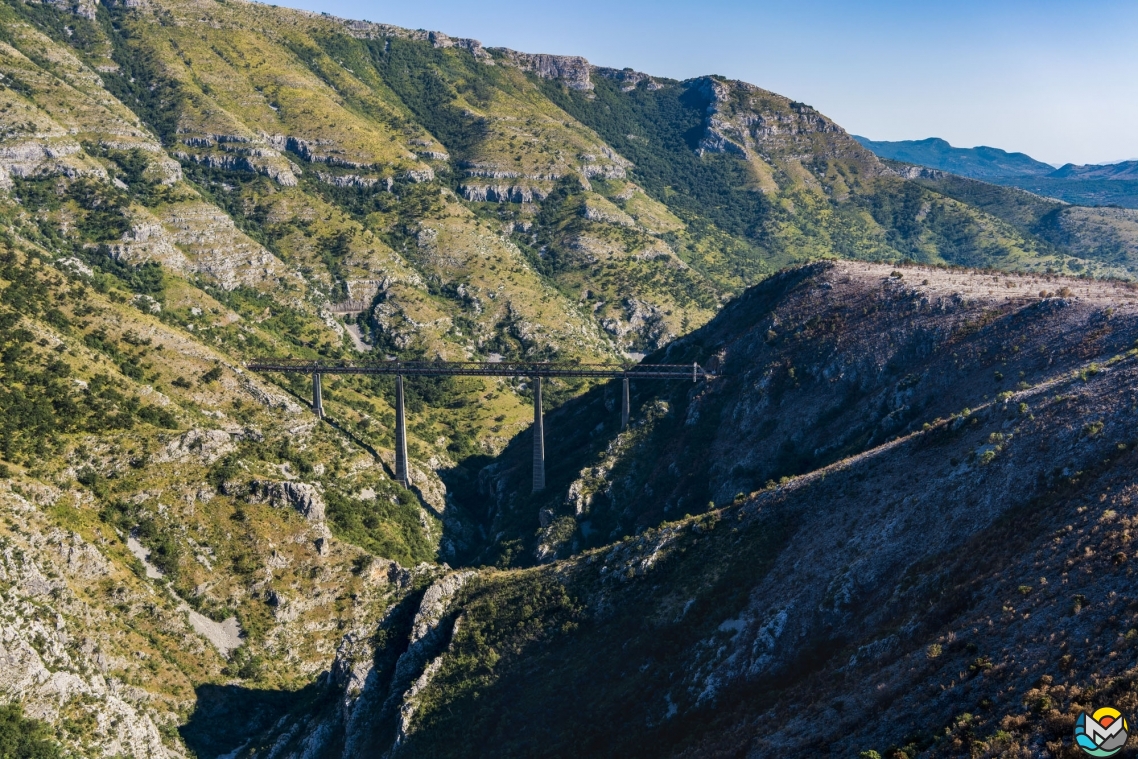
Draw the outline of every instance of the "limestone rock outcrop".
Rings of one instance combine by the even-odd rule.
[[[292,481],[256,481],[252,488],[254,496],[262,498],[272,506],[280,508],[285,507],[294,509],[311,522],[324,523],[326,506],[324,499],[318,488],[312,484]]]
[[[594,86],[590,78],[591,67],[585,58],[578,56],[569,56],[523,53],[507,49],[496,49],[507,61],[524,71],[531,72],[542,78],[561,81],[571,89],[586,91],[592,90]]]

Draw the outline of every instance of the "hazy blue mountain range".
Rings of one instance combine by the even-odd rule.
[[[851,135],[860,144],[882,158],[925,166],[973,178],[994,181],[1009,177],[1036,176],[1048,176],[1056,170],[1054,166],[1038,161],[1023,153],[1010,153],[1001,149],[985,146],[970,148],[953,147],[945,140],[938,138],[902,141],[875,141],[856,135]]]
[[[1068,178],[1084,180],[1094,179],[1117,180],[1138,180],[1138,160],[1134,160],[1102,165],[1077,165],[1069,163],[1052,173],[1050,177],[1061,178]]]
[[[1101,165],[1083,165],[1067,164],[1058,169],[1022,153],[1012,153],[993,147],[958,148],[939,138],[903,141],[875,141],[852,134],[853,139],[882,159],[919,165],[975,179],[1022,188],[1043,196],[1055,198],[1071,204],[1096,206],[1115,205],[1138,209],[1138,161],[1133,160]]]

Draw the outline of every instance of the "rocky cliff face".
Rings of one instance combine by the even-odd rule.
[[[594,89],[590,78],[591,68],[587,60],[579,56],[565,56],[521,53],[502,48],[501,53],[505,59],[522,70],[533,73],[542,78],[560,81],[572,89],[585,91]]]
[[[726,153],[748,158],[756,154],[769,163],[780,161],[812,161],[841,160],[856,164],[861,172],[870,177],[885,173],[885,169],[873,154],[856,143],[837,125],[811,107],[768,92],[747,83],[707,77],[696,81],[693,89],[708,101],[705,131],[698,142],[697,153]]]

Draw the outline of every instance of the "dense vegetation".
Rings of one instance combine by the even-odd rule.
[[[0,388],[0,453],[7,462],[31,464],[62,450],[62,434],[78,432],[99,433],[129,429],[139,422],[167,428],[178,426],[175,415],[165,408],[143,403],[137,395],[124,393],[116,380],[106,373],[95,374],[88,382],[75,382],[66,342],[54,344],[22,326],[24,317],[40,318],[64,334],[78,337],[85,345],[105,355],[124,375],[141,380],[150,366],[144,359],[149,353],[149,342],[128,335],[121,343],[99,327],[84,334],[54,303],[49,282],[59,285],[62,281],[34,257],[22,257],[10,249],[0,254]],[[83,314],[88,291],[82,285],[65,291],[77,305],[74,313]]]
[[[24,717],[20,703],[10,703],[0,706],[0,756],[4,759],[55,759],[64,756],[58,744],[52,740],[50,728],[41,721]]]
[[[763,194],[748,190],[745,164],[726,156],[699,156],[696,151],[709,103],[708,97],[681,82],[660,80],[660,89],[649,89],[644,83],[626,94],[614,80],[597,76],[594,81],[594,100],[551,81],[541,82],[543,92],[569,113],[594,129],[615,149],[634,163],[637,180],[656,198],[666,203],[687,220],[697,222],[703,218],[730,234],[746,238],[759,245],[768,240],[764,227],[772,209]]]

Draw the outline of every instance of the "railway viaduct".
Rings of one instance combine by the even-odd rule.
[[[310,374],[312,378],[312,408],[318,418],[324,418],[321,379],[323,374],[366,374],[395,376],[395,479],[405,487],[410,486],[410,471],[408,462],[403,383],[404,376],[465,376],[528,377],[532,382],[534,402],[533,453],[533,493],[545,489],[544,428],[542,406],[542,379],[553,377],[622,378],[622,429],[628,426],[630,413],[629,380],[653,379],[662,380],[690,379],[694,382],[711,379],[715,376],[697,364],[602,364],[498,361],[489,362],[407,361],[374,361],[282,359],[264,358],[248,362],[246,366],[251,371]]]

